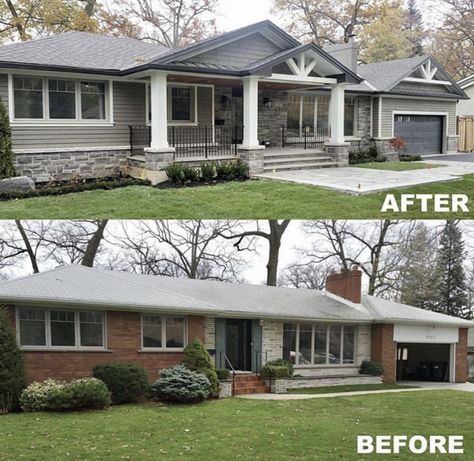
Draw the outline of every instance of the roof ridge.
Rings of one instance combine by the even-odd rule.
[[[54,272],[58,272],[62,270],[65,270],[72,266],[76,267],[77,266],[81,266],[77,264],[67,264],[69,265],[62,266],[58,266],[52,269],[51,269],[41,272],[30,274],[24,275],[16,278],[0,281],[0,287],[7,284],[19,281],[30,278],[36,277],[50,273]]]

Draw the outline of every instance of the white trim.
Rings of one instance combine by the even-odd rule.
[[[182,352],[188,343],[188,320],[187,316],[178,314],[174,315],[166,314],[165,315],[159,314],[146,313],[142,312],[140,316],[141,330],[140,348],[140,352]],[[143,328],[144,324],[143,319],[144,316],[153,317],[159,317],[161,321],[161,332],[162,330],[161,338],[162,346],[161,348],[145,347],[143,343],[144,336],[143,333]],[[170,317],[180,317],[184,319],[183,340],[183,348],[172,348],[166,347],[166,319]]]
[[[378,134],[377,132],[378,137],[382,137],[382,105],[383,105],[382,101],[382,97],[380,96],[378,99]],[[393,132],[392,135],[393,137]]]
[[[15,306],[15,324],[17,344],[20,350],[27,351],[66,351],[99,352],[103,352],[107,350],[107,343],[106,312],[102,311],[86,309],[72,309],[65,307],[52,308],[25,306]],[[35,310],[44,310],[45,346],[21,345],[20,328],[20,317],[19,313],[20,309]],[[51,346],[51,320],[50,315],[51,311],[64,311],[73,312],[74,316],[74,322],[75,346]],[[102,346],[82,346],[80,343],[80,312],[100,312],[102,316]]]
[[[293,75],[279,74],[275,73],[268,77],[262,77],[260,81],[265,82],[291,83],[304,84],[317,84],[315,85],[338,84],[337,79],[333,78],[318,77],[314,77],[299,75]]]
[[[425,79],[413,77],[407,77],[403,79],[403,81],[408,82],[414,83],[429,84],[439,85],[450,86],[452,85],[452,83],[448,81],[439,80]]]
[[[449,382],[453,383],[456,382],[456,348],[457,344],[453,342],[450,346],[450,363],[449,378]]]
[[[373,97],[370,97],[370,136],[373,137],[373,122],[374,122],[373,118],[374,108],[373,101]]]

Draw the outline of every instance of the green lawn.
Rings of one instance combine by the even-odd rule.
[[[343,392],[366,391],[377,391],[384,390],[403,389],[407,389],[418,388],[418,386],[403,385],[395,384],[360,384],[356,385],[347,385],[320,387],[307,388],[299,389],[288,389],[288,393],[293,394],[319,394],[338,393]]]
[[[442,167],[447,165],[415,162],[386,162],[382,163],[378,162],[369,163],[352,165],[354,167],[382,170],[395,171],[404,171],[424,169],[429,169]]]
[[[0,219],[60,219],[113,218],[124,219],[143,218],[196,219],[231,218],[240,219],[269,218],[314,219],[318,218],[341,219],[366,219],[384,217],[421,218],[474,217],[474,208],[468,213],[448,214],[422,213],[417,209],[401,214],[382,214],[380,210],[387,193],[378,193],[359,196],[354,196],[313,186],[266,180],[257,180],[245,182],[235,182],[204,187],[162,190],[150,187],[135,186],[107,191],[91,191],[60,196],[39,197],[28,199],[0,202]],[[402,193],[462,193],[474,197],[474,175],[466,175],[463,180],[418,186],[392,192],[398,196]]]
[[[56,461],[73,460],[189,460],[248,460],[365,460],[380,459],[375,455],[362,457],[356,455],[356,436],[360,434],[426,435],[464,435],[465,455],[417,455],[415,459],[424,460],[441,459],[445,460],[474,459],[474,394],[455,391],[424,391],[296,401],[255,401],[239,399],[208,402],[200,405],[167,407],[151,406],[122,406],[99,412],[67,414],[23,414],[0,416],[0,460]],[[398,455],[386,455],[387,459],[410,460],[414,457],[406,453]]]

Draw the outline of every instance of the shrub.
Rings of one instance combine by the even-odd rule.
[[[235,179],[235,175],[236,173],[234,165],[234,162],[218,162],[216,165],[216,174],[218,179],[226,180],[230,180]]]
[[[383,373],[384,369],[383,365],[377,362],[371,361],[363,361],[360,368],[359,373],[362,374],[367,374],[373,376],[381,376]]]
[[[134,403],[142,401],[147,397],[150,388],[147,375],[143,367],[133,364],[113,363],[96,365],[93,371],[93,376],[104,382],[111,393],[113,404]]]
[[[21,393],[25,386],[25,379],[22,355],[18,347],[14,332],[7,318],[6,310],[0,307],[0,414],[19,409],[19,400]]]
[[[247,164],[240,159],[236,159],[238,160],[234,162],[234,165],[235,177],[239,179],[245,179],[249,177],[249,168],[248,164]]]
[[[201,177],[201,179],[205,181],[209,181],[214,179],[216,175],[216,166],[215,162],[205,162],[200,165]]]
[[[46,380],[42,382],[36,382],[31,384],[22,392],[20,400],[22,409],[27,412],[42,411],[67,411],[87,409],[100,409],[108,407],[111,401],[110,393],[105,384],[101,381],[95,378],[83,378],[67,383],[51,379]]]
[[[15,176],[15,171],[13,158],[14,156],[12,149],[11,132],[10,124],[8,114],[4,104],[0,99],[0,173],[0,179],[9,178]]]
[[[172,368],[161,370],[160,377],[152,386],[152,394],[154,399],[166,402],[183,403],[193,403],[202,401],[208,398],[211,392],[211,385],[207,377],[202,374],[190,370],[182,364]]]
[[[354,164],[374,162],[385,162],[386,158],[383,156],[381,156],[376,146],[372,146],[366,149],[359,149],[349,152],[349,163]]]
[[[199,169],[188,165],[184,164],[182,168],[183,173],[184,177],[184,182],[195,182],[199,180],[200,178],[200,173]]]
[[[194,338],[184,349],[184,357],[181,364],[185,366],[190,370],[203,374],[209,380],[211,387],[211,397],[217,398],[219,394],[219,382],[211,356],[205,348],[203,344],[198,338]]]
[[[177,184],[181,184],[185,182],[185,178],[183,168],[183,164],[179,163],[171,163],[164,170],[169,180],[173,183]]]
[[[215,370],[219,381],[224,381],[229,380],[230,376],[230,371],[227,369],[217,369]]]
[[[266,364],[262,369],[260,373],[261,376],[267,378],[285,378],[290,377],[289,371],[287,366],[280,366],[270,365]]]
[[[392,148],[398,152],[406,147],[406,140],[400,137],[396,137],[389,140],[389,144]]]
[[[401,154],[399,154],[399,161],[404,162],[421,161],[422,159],[423,158],[419,155]]]
[[[290,377],[293,376],[294,372],[294,367],[292,363],[284,359],[278,359],[276,360],[270,361],[265,364],[268,365],[275,366],[279,367],[284,366],[288,368],[288,373]]]

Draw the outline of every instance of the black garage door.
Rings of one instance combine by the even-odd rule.
[[[406,146],[403,152],[409,154],[438,154],[442,152],[443,120],[443,116],[419,115],[405,115],[395,115],[394,126],[394,136],[402,138],[406,141]]]
[[[402,381],[407,380],[445,382],[449,381],[450,363],[450,344],[431,344],[399,343],[397,346],[397,380]]]

